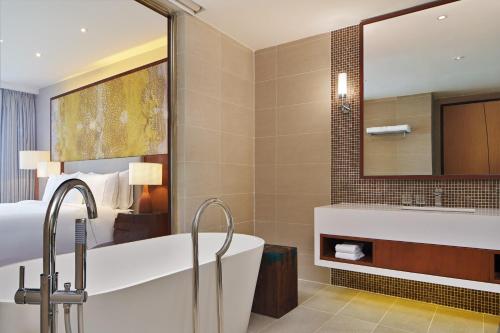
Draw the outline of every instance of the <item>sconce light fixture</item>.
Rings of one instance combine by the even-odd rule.
[[[338,78],[338,97],[341,103],[340,108],[340,110],[344,113],[349,113],[351,110],[351,106],[347,101],[347,73],[339,73]]]

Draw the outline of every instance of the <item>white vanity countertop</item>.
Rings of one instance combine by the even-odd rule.
[[[430,211],[402,210],[401,206],[374,204],[337,204],[329,206],[317,207],[315,211],[315,233],[327,233],[348,236],[411,242],[477,248],[495,250],[500,250],[500,209],[477,209],[475,213]]]
[[[317,208],[345,209],[351,209],[385,211],[396,211],[400,212],[402,211],[418,213],[431,214],[458,214],[473,215],[492,216],[496,216],[500,217],[500,209],[475,208],[475,212],[472,213],[468,212],[457,212],[433,210],[421,210],[403,209],[403,207],[409,207],[407,206],[398,205],[376,204],[347,203],[341,203],[339,204],[329,205],[318,207]],[[443,206],[442,208],[452,208]],[[434,206],[425,206],[430,207],[434,208]],[[417,206],[411,206],[414,207],[419,207]]]

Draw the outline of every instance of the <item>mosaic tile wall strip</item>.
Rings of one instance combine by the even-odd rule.
[[[491,292],[481,291],[416,281],[357,272],[336,269],[332,269],[331,276],[331,284],[378,293],[448,306],[497,315],[500,315],[500,294]]]
[[[332,155],[331,193],[332,203],[377,203],[400,204],[402,194],[424,195],[427,203],[432,204],[434,189],[438,187],[444,189],[444,202],[445,206],[461,207],[498,208],[500,180],[398,180],[360,179],[360,94],[359,79],[360,75],[359,56],[359,26],[352,26],[332,32],[332,112],[331,116],[332,144]],[[330,283],[343,286],[467,309],[500,315],[500,294],[392,278],[368,274],[332,269]],[[348,94],[352,108],[351,114],[344,114],[339,109],[340,104],[336,94],[337,88],[337,78],[339,72],[346,72],[348,76]]]
[[[377,203],[400,204],[402,194],[421,195],[425,196],[427,204],[433,204],[434,196],[434,190],[439,187],[444,190],[444,205],[454,207],[499,208],[499,196],[500,180],[400,180],[360,179],[360,140],[359,136],[360,126],[360,96],[359,78],[360,74],[359,57],[359,26],[353,26],[332,32],[332,173],[331,177],[332,185],[332,203],[344,202],[351,203]],[[348,114],[342,113],[339,109],[340,104],[336,94],[337,88],[337,78],[339,72],[346,72],[348,76],[348,94],[352,108],[352,112]]]

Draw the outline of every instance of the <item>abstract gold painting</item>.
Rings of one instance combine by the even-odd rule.
[[[168,125],[167,61],[163,60],[116,76],[64,94],[51,99],[51,158],[55,161],[76,161],[160,154],[168,153]]]

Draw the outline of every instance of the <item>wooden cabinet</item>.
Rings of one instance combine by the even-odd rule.
[[[490,271],[491,255],[489,251],[480,249],[438,245],[403,242],[395,241],[379,240],[377,243],[377,251],[375,264],[379,267],[402,271],[426,274],[447,277],[486,282],[490,281]]]
[[[491,250],[443,245],[376,239],[369,239],[358,237],[336,235],[320,234],[320,259],[330,261],[360,265],[406,272],[416,273],[483,282],[500,283],[500,252]],[[353,261],[335,258],[334,250],[335,244],[344,242],[364,243],[363,252],[367,252],[364,260]]]
[[[478,102],[443,106],[442,115],[442,125],[443,129],[442,138],[443,162],[443,171],[444,175],[479,175],[500,174],[500,101],[492,101],[490,102]]]
[[[167,213],[133,214],[129,214],[119,213],[115,221],[113,239],[114,237],[114,243],[117,244],[135,241],[157,237],[163,236],[171,234],[171,228]]]

